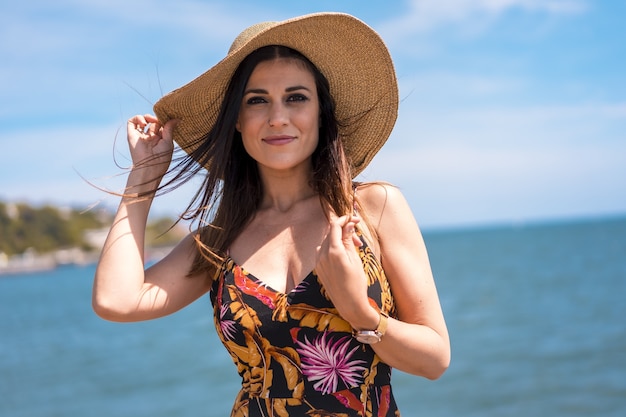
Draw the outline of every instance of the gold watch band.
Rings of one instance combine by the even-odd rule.
[[[382,338],[386,332],[388,324],[388,314],[385,313],[381,311],[380,314],[380,320],[378,325],[376,329],[376,331]]]
[[[388,315],[381,311],[380,316],[379,322],[375,330],[353,330],[353,336],[357,340],[362,343],[369,344],[379,343],[386,332],[388,324]]]

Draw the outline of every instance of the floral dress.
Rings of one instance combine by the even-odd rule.
[[[242,386],[231,412],[231,417],[250,416],[366,416],[370,417],[399,416],[390,385],[391,368],[380,360],[371,347],[353,339],[351,325],[339,316],[314,271],[289,293],[283,293],[273,289],[235,263],[228,257],[210,291],[218,334],[233,360],[242,379]],[[371,303],[391,316],[396,315],[389,285],[381,266],[362,238],[363,244],[359,252],[368,280],[368,294]]]

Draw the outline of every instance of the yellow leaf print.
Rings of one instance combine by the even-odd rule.
[[[288,297],[284,294],[278,294],[275,301],[276,306],[272,315],[272,320],[280,322],[287,322],[288,320],[287,311],[289,306],[288,303]]]
[[[273,374],[269,366],[270,358],[267,353],[267,349],[270,345],[268,341],[262,338],[255,333],[246,332],[245,337],[249,355],[247,363],[250,368],[249,378],[250,388],[250,393],[255,396],[266,397],[269,395],[269,390],[273,381]]]
[[[234,316],[234,320],[240,324],[240,325],[249,330],[254,331],[262,325],[255,310],[250,308],[241,300],[240,293],[237,288],[228,284],[227,288],[232,301],[229,306],[230,310]]]
[[[391,317],[396,317],[397,313],[396,314],[395,306],[392,295],[390,286],[388,281],[384,275],[384,272],[381,272],[382,277],[378,278],[381,285],[381,310],[387,313]]]
[[[248,348],[240,345],[232,341],[222,341],[235,361],[235,357],[238,362],[249,363],[250,359],[250,352]]]
[[[380,280],[379,274],[381,270],[380,265],[378,261],[368,246],[364,249],[359,250],[359,254],[363,265],[365,274],[368,278],[368,286],[372,285],[375,282]]]
[[[318,308],[305,304],[295,304],[290,306],[288,312],[290,317],[300,321],[300,327],[314,328],[321,332],[325,331],[334,332],[351,332],[352,330],[350,324],[338,315],[336,309]]]
[[[287,347],[283,348],[275,347],[271,347],[269,351],[270,355],[276,362],[280,364],[283,369],[285,378],[287,382],[287,388],[293,391],[293,398],[301,398],[304,390],[304,384],[302,374],[300,368],[300,364],[299,357],[295,349]]]

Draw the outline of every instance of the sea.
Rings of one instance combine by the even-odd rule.
[[[393,389],[403,416],[457,417],[548,416],[626,416],[626,217],[425,231],[424,235],[451,337],[452,363],[446,373],[435,382],[394,370]],[[47,272],[0,277],[0,417],[141,417],[228,416],[240,383],[234,365],[216,336],[208,297],[204,297],[178,313],[154,321],[124,324],[107,322],[97,317],[91,309],[91,287],[95,266],[66,266]]]

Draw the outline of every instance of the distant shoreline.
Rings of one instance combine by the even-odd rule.
[[[100,255],[100,251],[87,251],[76,248],[71,248],[54,251],[50,253],[40,254],[33,251],[28,251],[20,255],[8,256],[0,256],[0,278],[9,275],[21,275],[33,273],[51,271],[64,266],[79,266],[92,265],[97,263]],[[170,246],[162,247],[146,248],[146,263],[153,262],[165,256],[173,248]]]

